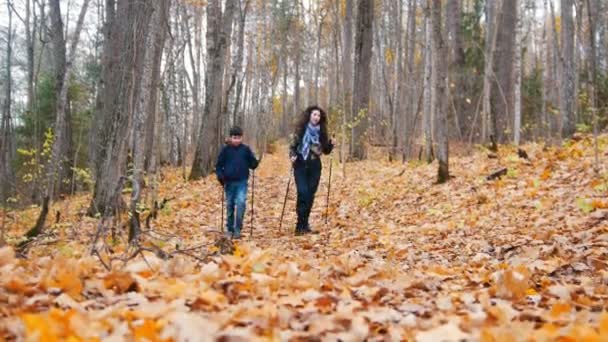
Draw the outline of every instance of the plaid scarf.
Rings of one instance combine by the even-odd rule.
[[[314,126],[312,124],[308,123],[306,130],[301,143],[299,147],[298,151],[302,156],[304,160],[307,160],[310,154],[310,149],[311,145],[320,145],[320,125]]]

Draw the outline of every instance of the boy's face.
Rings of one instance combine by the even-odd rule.
[[[239,146],[242,142],[242,136],[238,135],[232,135],[230,138],[231,145],[237,147],[235,146]]]

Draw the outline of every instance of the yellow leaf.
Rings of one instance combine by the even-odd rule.
[[[59,338],[54,330],[50,324],[47,318],[37,314],[25,314],[21,316],[21,318],[25,327],[26,337],[30,339],[36,336],[39,341],[48,341],[50,342],[59,341]]]
[[[385,51],[385,60],[387,64],[391,64],[394,58],[394,55],[391,48],[386,48]]]
[[[535,289],[531,288],[530,288],[526,290],[526,295],[530,296],[535,295],[539,294],[538,293]]]

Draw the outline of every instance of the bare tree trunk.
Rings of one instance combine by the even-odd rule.
[[[224,67],[232,30],[232,25],[236,4],[236,0],[227,0],[224,13],[222,13],[220,0],[211,0],[207,8],[208,12],[207,48],[208,68],[207,68],[205,105],[202,125],[200,127],[195,156],[190,176],[190,180],[195,180],[212,173],[214,161],[219,151],[221,132],[221,120],[220,116],[221,112]]]
[[[590,77],[589,81],[591,109],[593,114],[594,153],[595,155],[595,172],[599,174],[600,168],[598,138],[598,103],[597,86],[598,88],[597,79],[597,50],[596,45],[597,19],[600,5],[600,1],[586,0],[589,28],[589,43],[591,48],[590,59]]]
[[[322,39],[322,35],[323,25],[327,14],[325,10],[321,10],[319,17],[315,16],[315,17],[318,22],[317,41],[315,55],[315,61],[314,88],[313,103],[318,104],[319,99],[318,98],[319,87],[320,69],[321,62],[320,57]]]
[[[372,0],[359,0],[358,4],[355,46],[355,67],[353,101],[353,112],[356,113],[356,123],[352,134],[356,137],[352,154],[354,159],[359,160],[366,158],[365,145],[369,123],[369,104],[371,80],[371,67],[373,36],[374,4]]]
[[[161,0],[157,9],[160,28],[156,29],[152,43],[152,60],[150,86],[146,107],[144,108],[147,119],[145,123],[144,169],[151,172],[156,165],[152,162],[156,152],[155,146],[160,143],[156,140],[159,123],[162,116],[158,114],[158,94],[160,90],[160,81],[161,77],[160,72],[162,57],[166,38],[168,23],[168,16],[170,12],[171,0]]]
[[[193,142],[197,141],[198,127],[200,126],[201,108],[201,101],[200,97],[201,87],[201,67],[202,35],[202,8],[196,6],[194,22],[194,52],[190,36],[188,38],[190,65],[192,70],[193,78],[191,86],[191,90],[193,98],[193,122],[191,136],[191,141]],[[190,33],[189,28],[187,30],[188,36]]]
[[[513,66],[514,54],[517,11],[516,1],[503,1],[500,12],[501,13],[497,13],[497,24],[495,28],[497,32],[496,61],[494,68],[497,82],[492,93],[492,102],[494,109],[494,114],[491,121],[495,137],[498,141],[503,142],[507,141],[507,133],[513,120]]]
[[[7,0],[8,20],[8,24],[6,40],[6,69],[5,96],[3,106],[2,119],[0,123],[0,207],[5,206],[9,197],[13,195],[15,188],[15,179],[14,172],[11,166],[11,162],[13,159],[13,138],[11,113],[12,89],[13,84],[12,77],[12,57],[13,31],[12,14],[11,2]]]
[[[170,0],[158,0],[157,6],[152,16],[147,34],[145,40],[145,47],[152,47],[147,49],[143,62],[142,79],[140,86],[139,97],[136,101],[134,116],[132,151],[134,164],[134,179],[143,187],[143,173],[152,156],[152,150],[154,135],[154,127],[156,123],[156,106],[160,73],[160,66],[164,44],[166,28],[166,18],[170,4]]]
[[[343,91],[343,106],[345,118],[344,129],[346,129],[346,123],[351,122],[353,119],[352,107],[353,75],[353,60],[352,56],[353,52],[352,44],[353,40],[353,20],[354,2],[357,0],[345,0],[345,10],[343,26],[343,39],[342,67]],[[348,159],[354,145],[354,137],[351,129],[351,138],[349,142],[343,141],[343,152],[347,157],[344,159]],[[343,134],[345,139],[347,138],[346,134]]]
[[[502,0],[495,1],[486,1],[486,10],[487,26],[485,40],[485,55],[484,74],[482,116],[482,141],[486,142],[489,136],[493,134],[492,115],[491,102],[493,71],[495,50],[498,33],[497,27],[498,23],[498,11],[500,11]]]
[[[449,150],[448,138],[447,105],[447,78],[448,66],[445,62],[448,57],[446,45],[444,42],[441,0],[432,0],[433,45],[433,49],[435,56],[434,61],[435,61],[433,69],[436,74],[434,88],[437,94],[436,117],[437,136],[438,146],[438,159],[439,163],[438,172],[438,183],[443,183],[449,181],[449,164],[448,160]]]
[[[82,5],[75,31],[71,41],[69,55],[66,52],[66,40],[64,36],[64,26],[61,15],[59,0],[50,0],[50,12],[52,23],[52,36],[55,64],[56,86],[56,106],[55,110],[56,114],[54,128],[55,133],[47,177],[46,192],[45,197],[47,197],[52,201],[54,199],[56,182],[63,183],[65,176],[70,172],[72,166],[70,162],[66,162],[70,156],[69,151],[71,144],[71,136],[69,126],[68,107],[68,99],[69,77],[72,69],[77,47],[85,16],[90,0],[85,0]]]
[[[543,85],[542,86],[542,104],[541,115],[542,119],[538,136],[542,136],[547,142],[550,137],[550,125],[547,110],[547,104],[549,100],[548,90],[550,79],[549,75],[550,63],[551,57],[550,46],[547,37],[548,33],[546,19],[543,23],[542,44],[541,44],[543,65],[542,70]],[[543,9],[544,13],[547,13],[547,0],[543,0]]]
[[[521,14],[517,17],[514,60],[514,110],[513,108],[514,116],[514,143],[516,146],[520,144],[521,134],[521,85],[522,71],[521,54],[522,36],[524,7],[521,0],[512,0],[516,2]]]
[[[395,32],[397,47],[397,59],[393,69],[396,76],[393,95],[394,103],[393,109],[391,114],[392,122],[392,146],[390,155],[392,160],[399,155],[399,148],[403,146],[404,125],[405,113],[403,106],[405,102],[403,94],[404,82],[404,57],[402,41],[402,31],[403,5],[401,1],[399,1],[395,5],[398,7],[392,9],[393,14],[392,19],[395,25]]]
[[[572,6],[573,6],[573,0],[561,0],[561,46],[562,56],[561,60],[562,68],[562,81],[560,87],[561,92],[560,97],[560,110],[562,122],[561,129],[562,137],[567,137],[571,135],[575,132],[575,110],[574,106],[575,102],[574,65],[574,34]]]
[[[424,94],[423,104],[424,116],[423,120],[425,148],[425,155],[427,163],[431,163],[434,159],[433,154],[433,134],[432,123],[434,119],[434,113],[432,107],[432,94],[434,90],[432,82],[433,65],[432,48],[432,35],[431,4],[429,0],[427,0],[425,6],[425,55],[424,74],[424,84],[423,88]]]
[[[120,178],[124,176],[126,166],[128,143],[128,137],[132,122],[132,116],[139,89],[145,52],[144,46],[146,34],[153,9],[153,4],[134,0],[119,0],[115,15],[110,22],[111,27],[110,38],[106,46],[109,50],[105,52],[111,60],[106,74],[108,78],[105,84],[101,111],[96,114],[102,116],[103,124],[101,134],[102,150],[98,152],[99,161],[93,197],[88,211],[90,215],[101,214],[115,214],[123,205],[120,195],[113,193]]]
[[[403,146],[404,144],[403,156],[403,160],[407,159],[411,147],[409,142],[415,134],[416,129],[414,119],[418,111],[417,107],[417,97],[419,99],[416,82],[418,78],[415,70],[416,34],[416,21],[417,1],[410,1],[408,11],[408,27],[406,35],[405,48],[406,52],[407,74],[407,85],[405,91],[407,95],[406,98],[407,102],[405,108],[404,127],[402,133],[404,136]]]
[[[233,114],[233,125],[242,125],[242,123],[237,120],[236,114],[238,110],[241,94],[243,76],[244,78],[243,65],[244,54],[245,48],[244,44],[245,38],[245,27],[247,15],[249,10],[250,0],[245,0],[243,8],[239,3],[239,23],[237,37],[237,52],[236,57],[233,62],[233,72],[231,77],[229,89],[232,89],[236,82],[236,90]],[[228,114],[226,109],[225,115]],[[227,100],[225,104],[229,104]]]
[[[464,50],[462,46],[461,19],[462,15],[462,0],[452,0],[446,2],[446,17],[447,39],[447,45],[449,53],[449,70],[452,86],[447,88],[449,95],[449,102],[453,111],[451,111],[455,122],[454,128],[456,129],[457,135],[462,140],[463,130],[467,127],[465,125],[467,113],[463,105],[463,96],[466,92],[465,85],[466,85],[464,72],[465,60]]]
[[[34,79],[34,53],[36,45],[36,41],[35,36],[37,28],[37,20],[35,14],[35,6],[31,6],[31,0],[26,0],[25,6],[26,8],[25,23],[27,58],[27,109],[32,113],[34,105],[35,84]],[[32,7],[34,10],[34,17],[32,23]]]

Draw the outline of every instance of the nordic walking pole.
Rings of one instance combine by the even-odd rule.
[[[280,233],[282,230],[282,223],[284,215],[285,209],[289,191],[289,189],[291,181],[291,175],[290,173],[288,180],[288,182],[285,196],[283,206],[280,220],[279,231]],[[291,169],[292,171],[293,169],[293,165]]]
[[[333,158],[330,158],[329,175],[328,185],[328,189],[326,201],[326,208],[325,223],[327,226],[328,221],[329,211],[329,204],[330,196],[331,182],[332,170]]]
[[[252,191],[251,210],[251,223],[250,238],[251,238],[253,234],[254,216],[254,205],[255,185],[255,169],[253,169],[252,172]]]

